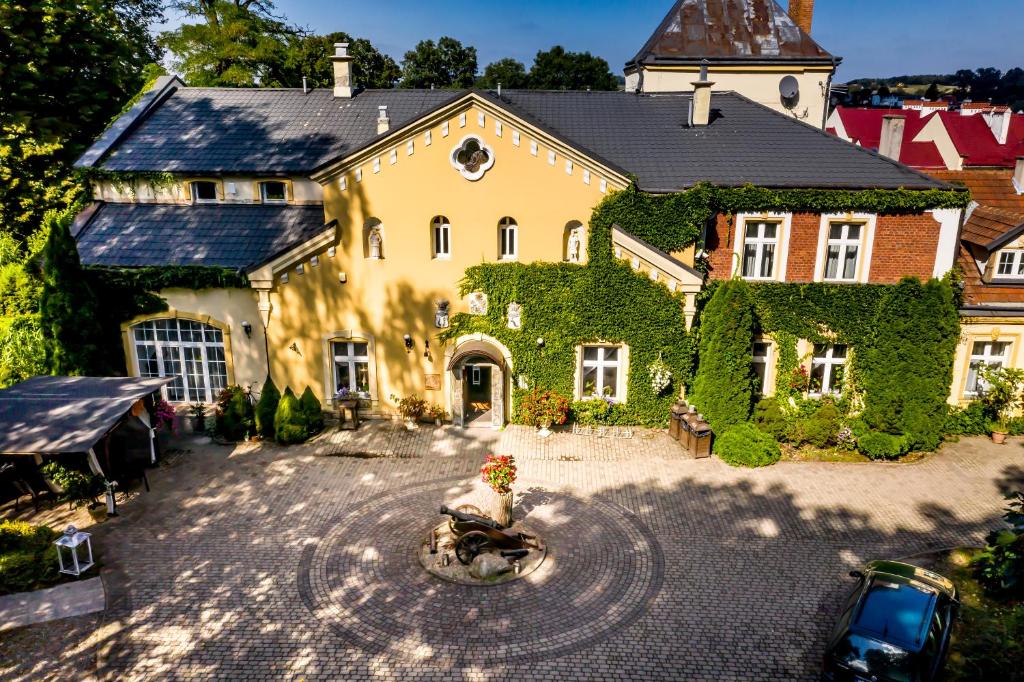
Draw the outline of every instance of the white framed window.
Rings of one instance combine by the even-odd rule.
[[[214,203],[218,201],[217,183],[213,181],[191,181],[190,186],[191,196],[193,203]]]
[[[623,348],[619,346],[607,346],[585,345],[582,348],[582,365],[580,394],[582,398],[604,397],[616,400],[621,400],[624,394],[622,383],[622,374]]]
[[[499,257],[503,260],[515,260],[517,257],[518,239],[518,227],[516,221],[510,217],[504,217],[499,223]]]
[[[752,350],[753,367],[758,383],[756,389],[756,393],[761,396],[765,395],[765,389],[772,357],[772,346],[771,342],[765,341],[755,341]]]
[[[741,276],[746,279],[773,279],[775,275],[776,263],[776,252],[778,248],[778,239],[780,223],[771,221],[747,221],[744,226],[744,236],[741,266]]]
[[[443,216],[437,216],[432,220],[431,227],[432,251],[434,259],[446,259],[451,257],[451,227],[447,218]]]
[[[287,203],[287,198],[286,183],[279,181],[267,181],[260,184],[261,199],[263,203]]]
[[[163,389],[164,396],[170,402],[214,402],[220,391],[227,386],[227,365],[222,331],[214,326],[190,320],[176,319],[156,319],[133,325],[132,333],[139,377],[175,377],[174,382]]]
[[[974,341],[969,361],[967,377],[964,390],[964,397],[975,397],[985,389],[985,382],[979,375],[979,370],[984,366],[993,367],[1004,367],[1009,360],[1010,342],[990,341]]]
[[[853,223],[831,222],[828,227],[828,239],[826,247],[825,266],[823,277],[825,281],[857,282],[858,264],[864,227],[862,223]]]
[[[334,368],[334,384],[333,388],[335,393],[341,389],[346,388],[362,397],[370,397],[370,366],[369,343],[365,341],[335,341],[331,343]]]
[[[1024,279],[1024,250],[1016,249],[1011,250],[1004,250],[999,253],[999,258],[997,263],[996,276],[1001,278]]]
[[[816,396],[841,393],[843,385],[848,348],[845,344],[814,344],[811,369],[809,395]]]

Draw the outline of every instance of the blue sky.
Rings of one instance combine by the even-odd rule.
[[[340,30],[368,39],[397,60],[420,39],[450,35],[477,48],[481,70],[489,62],[510,55],[529,66],[536,51],[560,44],[571,50],[591,52],[607,59],[614,73],[621,73],[623,63],[639,49],[672,5],[672,0],[588,0],[495,2],[456,0],[277,0],[278,11],[292,23],[323,33]],[[1016,0],[816,0],[813,36],[823,47],[845,59],[839,73],[840,81],[862,77],[952,72],[959,68],[1024,66],[1024,2]]]

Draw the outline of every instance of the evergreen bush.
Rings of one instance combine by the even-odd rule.
[[[778,401],[775,397],[767,397],[759,401],[754,407],[753,421],[758,429],[770,435],[780,442],[785,441],[789,435],[790,424]]]
[[[692,393],[695,404],[715,431],[720,433],[730,426],[747,421],[751,413],[756,382],[753,366],[752,353],[754,333],[754,317],[748,284],[740,279],[733,279],[719,285],[700,317],[699,362]]]
[[[302,394],[300,400],[301,407],[306,417],[310,435],[320,432],[324,426],[324,416],[322,406],[320,401],[314,394],[311,388],[307,385]]]
[[[58,582],[60,578],[55,547],[53,543],[57,536],[56,532],[45,526],[33,526],[23,521],[3,520],[0,524],[0,595],[27,591],[48,586]]]
[[[270,376],[268,375],[255,408],[255,424],[257,431],[261,438],[269,440],[275,437],[274,423],[276,413],[282,396]]]
[[[304,442],[310,435],[308,420],[300,402],[290,387],[287,387],[279,402],[274,421],[275,436],[278,443],[285,445]]]
[[[831,400],[823,397],[820,407],[810,418],[805,420],[802,426],[802,435],[803,441],[819,448],[823,448],[836,444],[836,439],[841,428],[841,413]]]
[[[989,435],[988,425],[993,417],[987,412],[984,404],[980,401],[973,401],[964,407],[950,407],[945,420],[944,433],[951,435]]]
[[[232,441],[240,441],[255,433],[255,417],[251,398],[245,389],[237,385],[227,386],[218,396],[215,414],[215,432],[222,438]]]
[[[886,460],[897,459],[911,450],[911,440],[906,436],[893,434],[877,431],[870,431],[857,438],[857,445],[860,452],[871,459],[878,460]]]
[[[959,319],[951,286],[934,278],[923,285],[917,278],[904,278],[898,285],[889,288],[876,314],[870,339],[863,351],[864,361],[860,363],[862,388],[864,392],[864,420],[872,429],[892,434],[906,434],[909,448],[934,449],[941,442],[945,425],[954,356],[959,334]]]
[[[773,464],[781,458],[781,452],[778,444],[772,436],[761,431],[749,423],[741,423],[729,427],[714,441],[714,453],[725,462],[733,466],[758,467]]]

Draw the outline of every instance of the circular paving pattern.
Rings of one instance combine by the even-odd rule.
[[[516,498],[515,516],[543,535],[551,549],[541,567],[523,579],[489,587],[469,586],[446,582],[425,572],[416,557],[426,527],[437,517],[440,504],[454,502],[445,497],[459,480],[426,483],[359,503],[328,523],[321,542],[304,550],[298,570],[299,591],[309,611],[348,644],[372,653],[384,653],[404,659],[447,665],[526,662],[554,657],[590,646],[639,619],[662,586],[664,558],[654,535],[630,511],[597,497],[584,499],[532,488]]]

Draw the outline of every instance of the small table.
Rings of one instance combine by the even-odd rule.
[[[338,414],[339,424],[338,426],[339,430],[356,430],[359,426],[359,416],[358,414],[359,400],[354,398],[347,398],[345,399],[335,399],[334,401]],[[351,426],[345,426],[351,420]]]

